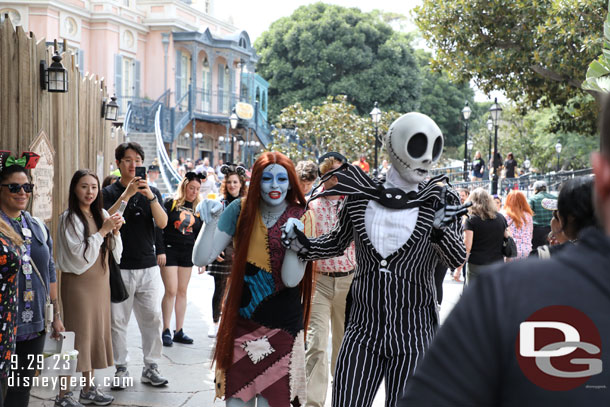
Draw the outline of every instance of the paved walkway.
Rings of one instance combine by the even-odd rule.
[[[184,331],[196,341],[193,345],[174,344],[171,348],[163,347],[163,358],[160,364],[160,372],[171,381],[167,387],[156,388],[140,383],[140,377],[143,365],[140,335],[134,316],[130,322],[128,332],[129,353],[131,361],[128,368],[133,379],[133,386],[123,391],[109,391],[116,399],[112,406],[171,407],[205,407],[224,406],[224,402],[218,400],[214,403],[213,373],[210,367],[213,340],[207,337],[207,331],[212,319],[211,312],[211,299],[214,285],[213,278],[206,274],[199,275],[194,270],[188,292],[188,306]],[[444,298],[441,310],[441,321],[444,320],[459,298],[463,285],[454,281],[447,275],[444,284]],[[49,388],[37,387],[32,390],[31,407],[52,407],[54,398],[58,391]],[[96,382],[102,384],[105,377],[113,377],[114,367],[96,371]],[[383,384],[374,401],[373,407],[383,407],[384,401]],[[326,405],[330,407],[330,387]]]

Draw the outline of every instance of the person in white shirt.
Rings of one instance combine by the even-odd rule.
[[[79,402],[84,404],[109,405],[115,398],[105,394],[94,384],[94,369],[103,369],[113,365],[110,300],[109,269],[108,262],[111,255],[115,261],[120,262],[122,251],[122,242],[119,230],[123,223],[122,216],[118,213],[111,216],[102,207],[99,178],[90,170],[78,170],[72,177],[69,190],[69,207],[60,217],[57,244],[57,264],[62,272],[61,292],[66,330],[75,332],[75,348],[79,351],[77,369],[87,380],[87,385],[80,390]],[[73,398],[72,392],[68,388],[61,388],[55,402],[55,406],[73,405],[80,406]]]

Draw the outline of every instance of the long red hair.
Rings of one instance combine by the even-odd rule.
[[[278,164],[283,166],[287,171],[291,188],[287,191],[286,202],[290,205],[297,205],[305,209],[306,205],[305,197],[301,191],[293,162],[286,156],[278,152],[265,152],[259,156],[253,166],[248,194],[241,210],[235,233],[235,249],[232,268],[227,286],[227,290],[213,358],[219,369],[225,370],[232,365],[234,341],[234,330],[240,306],[249,244],[261,198],[261,191],[260,187],[263,171],[269,164]],[[304,277],[299,285],[301,292],[304,314],[304,324],[306,333],[309,318],[312,294],[313,276],[311,262],[306,267]]]
[[[521,228],[526,220],[526,213],[533,217],[533,212],[528,203],[524,195],[521,191],[511,190],[507,196],[504,208],[506,212],[511,218],[517,228]]]

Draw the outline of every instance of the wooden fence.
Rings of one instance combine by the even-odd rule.
[[[56,233],[58,215],[67,207],[69,182],[74,172],[81,168],[89,168],[97,173],[101,181],[111,170],[114,161],[114,149],[122,141],[121,132],[112,130],[112,123],[101,117],[102,103],[107,96],[105,83],[94,75],[81,75],[73,53],[62,53],[62,63],[68,71],[68,93],[50,93],[42,89],[40,83],[40,61],[45,60],[50,66],[53,47],[47,47],[44,39],[37,42],[32,32],[26,33],[19,25],[15,29],[9,19],[5,18],[0,25],[0,116],[0,150],[11,150],[16,157],[31,149],[42,154],[41,163],[32,173],[35,188],[31,210],[34,215],[43,218],[51,228],[54,238]]]

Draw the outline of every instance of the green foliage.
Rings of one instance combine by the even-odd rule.
[[[272,131],[273,143],[268,147],[268,151],[279,151],[285,154],[295,161],[310,159],[315,161],[319,156],[329,151],[336,151],[342,153],[351,161],[356,161],[361,154],[366,154],[368,160],[372,166],[375,128],[370,118],[358,115],[354,106],[348,102],[346,96],[329,97],[320,105],[307,109],[299,103],[287,107],[282,110],[276,128]],[[385,134],[390,124],[401,114],[396,112],[384,112],[378,127],[379,135]]]
[[[429,68],[431,55],[423,50],[416,51],[422,74],[422,88],[419,111],[431,117],[441,129],[445,138],[445,145],[456,147],[464,144],[464,123],[461,111],[467,100],[473,112],[471,122],[476,119],[478,112],[474,106],[474,93],[468,83],[454,83],[447,73],[434,71]]]
[[[279,19],[256,41],[255,46],[261,58],[256,71],[269,82],[269,115],[274,121],[283,107],[299,103],[306,109],[323,103],[328,96],[345,95],[361,115],[368,114],[377,100],[382,110],[407,112],[417,109],[420,92],[420,72],[407,36],[395,31],[383,20],[394,21],[398,17],[377,12],[364,13],[355,8],[347,8],[319,3],[298,8],[291,16]]]
[[[416,16],[415,20],[425,39],[436,52],[433,61],[433,69],[443,69],[459,80],[468,81],[472,79],[485,93],[500,88],[513,100],[529,102],[530,106],[542,102],[548,104],[562,104],[582,93],[581,88],[588,63],[601,52],[602,24],[607,11],[607,0],[423,0],[423,4],[415,9]]]
[[[586,89],[603,93],[610,93],[610,13],[609,13],[604,24],[603,40],[604,48],[598,59],[590,63],[586,76],[586,80],[583,84],[583,89]],[[610,2],[609,4],[609,12],[610,10]]]
[[[566,113],[565,107],[555,105],[530,111],[524,113],[519,107],[512,105],[504,105],[498,132],[498,149],[505,160],[507,152],[512,152],[520,167],[527,157],[530,161],[532,170],[542,173],[556,169],[557,157],[554,145],[559,141],[563,147],[560,158],[560,167],[565,170],[570,169],[578,169],[590,167],[589,157],[591,152],[597,149],[599,142],[595,132],[587,134],[580,132],[565,130],[561,124],[563,120],[561,116]],[[493,144],[493,133],[489,132],[486,127],[481,125],[473,134],[474,147],[473,151],[480,150],[487,163],[490,135]],[[584,100],[577,103],[587,104],[594,99],[590,96],[584,96]],[[571,100],[568,106],[577,102]]]

